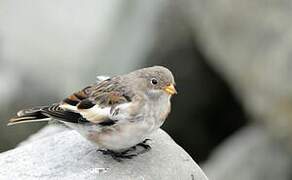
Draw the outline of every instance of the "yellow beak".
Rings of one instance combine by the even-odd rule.
[[[173,84],[169,84],[171,85],[167,85],[163,90],[167,93],[171,95],[177,94],[177,92]]]

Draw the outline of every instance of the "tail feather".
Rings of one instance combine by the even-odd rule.
[[[47,106],[39,106],[41,107],[36,107],[28,109],[25,109],[18,112],[16,116],[10,119],[8,124],[6,125],[12,125],[21,123],[32,122],[46,121],[50,120],[50,117],[42,113],[42,109],[46,107]]]

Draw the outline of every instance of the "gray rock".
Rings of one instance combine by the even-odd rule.
[[[222,73],[231,85],[234,91],[242,101],[248,113],[256,120],[266,125],[271,134],[286,142],[292,153],[292,120],[292,103],[291,98],[292,86],[291,82],[292,52],[292,35],[291,12],[292,1],[282,0],[275,1],[269,0],[255,0],[251,1],[229,0],[219,1],[205,0],[187,1],[184,7],[189,21],[193,28],[194,35],[197,37],[203,51],[209,58],[210,64],[214,66],[218,72]]]
[[[214,155],[207,163],[207,171],[211,179],[235,180],[240,179],[258,180],[263,179],[291,179],[292,127],[292,88],[291,79],[292,73],[291,69],[292,65],[292,31],[291,16],[292,1],[282,0],[275,1],[271,0],[255,0],[251,1],[231,0],[223,0],[219,1],[207,0],[198,0],[192,1],[186,0],[184,6],[187,18],[192,27],[194,36],[196,36],[200,45],[201,49],[208,58],[211,65],[219,72],[223,75],[243,104],[245,109],[251,120],[253,120],[262,125],[264,130],[254,129],[247,129],[237,134],[226,143],[222,144],[220,149],[216,150]]]
[[[249,126],[238,132],[219,146],[208,160],[203,166],[203,170],[207,173],[210,179],[219,180],[273,180],[277,179],[282,180],[289,180],[291,172],[291,164],[290,153],[282,148],[281,142],[274,141],[263,127],[256,126]]]
[[[195,180],[206,180],[207,178],[199,167],[185,151],[179,146],[162,130],[158,130],[149,137],[153,140],[148,143],[153,147],[150,151],[128,160],[117,162],[110,157],[96,151],[97,147],[82,137],[75,130],[67,130],[51,125],[29,139],[29,141],[12,150],[0,154],[0,179],[20,179],[22,180],[29,179],[116,179],[121,180],[132,179],[142,180],[153,179],[167,180],[171,179]]]

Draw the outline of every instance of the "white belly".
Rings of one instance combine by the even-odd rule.
[[[73,129],[77,130],[80,134],[90,141],[96,144],[100,148],[108,149],[116,151],[122,151],[131,147],[132,147],[146,139],[147,136],[155,130],[159,128],[158,126],[154,126],[151,120],[145,121],[131,122],[123,123],[119,124],[119,123],[112,126],[107,126],[101,127],[97,125],[89,125],[70,123],[65,122],[65,124]]]
[[[115,126],[111,128],[105,129],[101,133],[97,135],[97,140],[96,142],[94,137],[93,142],[95,142],[100,146],[103,148],[114,150],[122,150],[127,149],[143,141],[150,133],[150,127],[148,123],[144,121],[140,122],[138,122],[132,123],[122,124]]]
[[[122,151],[131,147],[132,147],[141,142],[151,133],[159,128],[163,123],[165,119],[162,118],[165,113],[168,114],[170,103],[168,98],[166,103],[160,104],[150,104],[143,107],[143,112],[145,112],[144,117],[146,118],[142,119],[130,121],[117,122],[117,124],[110,126],[87,125],[81,124],[73,124],[71,123],[67,125],[76,130],[85,137],[92,142],[98,145],[99,148],[103,148],[112,150],[117,151]]]

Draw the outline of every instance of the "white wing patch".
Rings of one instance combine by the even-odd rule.
[[[89,121],[97,123],[100,122],[109,117],[110,113],[110,107],[101,108],[97,105],[93,106],[93,107],[89,109],[85,109],[79,110],[79,112],[83,117]]]
[[[64,110],[69,110],[74,112],[78,112],[77,109],[77,108],[78,107],[67,104],[63,103],[65,104],[60,104],[62,105],[58,106]]]
[[[89,109],[78,109],[76,108],[78,107],[67,104],[64,104],[60,105],[60,107],[65,110],[68,110],[81,114],[83,118],[84,118],[89,121],[96,123],[102,122],[102,121],[110,116],[110,107],[108,107],[102,108],[97,105],[96,105]]]
[[[109,76],[96,76],[96,82],[99,83],[110,78]]]

